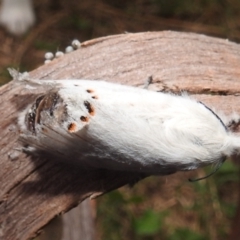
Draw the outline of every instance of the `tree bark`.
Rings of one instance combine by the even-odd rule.
[[[41,79],[98,79],[136,86],[136,87],[144,85],[144,81],[152,74],[153,82],[149,89],[176,92],[186,91],[209,106],[220,110],[227,114],[234,112],[240,113],[240,107],[238,103],[240,91],[240,46],[227,40],[209,37],[197,34],[165,31],[163,32],[149,32],[133,34],[126,34],[104,37],[85,42],[80,49],[55,60],[48,64],[40,67],[30,73],[30,78]],[[23,153],[19,149],[17,119],[20,112],[40,93],[38,90],[30,91],[16,81],[13,81],[1,87],[0,92],[1,103],[0,108],[1,114],[0,127],[1,131],[0,148],[1,159],[0,178],[1,185],[0,192],[0,239],[10,240],[17,239],[30,239],[46,224],[57,215],[64,213],[88,197],[98,195],[112,190],[128,183],[133,183],[144,177],[138,174],[105,170],[82,169],[75,166],[69,166],[52,159],[34,158]]]
[[[63,235],[61,239],[62,240],[81,240],[79,239],[88,240],[95,240],[96,238],[95,225],[95,203],[94,201],[90,201],[87,199],[81,203],[78,207],[71,210],[66,214],[64,214],[63,219]]]
[[[96,217],[95,216],[95,201],[89,200],[91,199],[86,199],[80,204],[65,214],[61,216],[57,216],[52,220],[43,228],[41,233],[35,240],[96,240],[95,221]]]

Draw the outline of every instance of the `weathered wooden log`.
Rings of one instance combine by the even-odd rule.
[[[197,34],[163,31],[165,32],[149,32],[133,34],[126,34],[104,37],[85,42],[80,49],[37,69],[30,73],[31,77],[37,79],[98,79],[136,86],[141,86],[149,76],[153,75],[153,83],[149,89],[175,92],[186,91],[209,106],[219,109],[228,114],[234,111],[240,113],[240,107],[238,103],[240,91],[240,46],[227,40],[209,37]],[[132,173],[93,169],[87,170],[64,164],[53,159],[34,158],[19,151],[20,145],[18,141],[19,132],[17,126],[18,114],[39,94],[38,90],[31,91],[23,88],[23,84],[13,81],[0,88],[0,97],[1,101],[0,110],[1,114],[0,127],[1,131],[0,148],[0,181],[1,185],[0,192],[0,239],[10,240],[17,239],[28,239],[32,237],[55,216],[67,211],[88,197],[97,195],[117,188],[125,184],[140,180],[144,176]]]

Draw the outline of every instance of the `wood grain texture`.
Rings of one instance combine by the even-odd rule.
[[[31,77],[37,79],[100,79],[108,81],[137,86],[142,86],[147,78],[152,74],[154,84],[149,88],[154,90],[171,91],[176,92],[187,91],[208,105],[229,114],[234,111],[240,113],[240,107],[238,103],[240,91],[240,45],[228,41],[196,34],[165,31],[159,32],[131,33],[100,38],[85,42],[80,49],[53,61],[49,64],[40,67],[30,73]],[[137,174],[102,170],[82,169],[60,163],[55,159],[33,158],[19,151],[17,120],[18,115],[43,89],[35,91],[26,90],[23,85],[13,81],[1,87],[0,92],[1,103],[0,108],[1,115],[0,126],[1,133],[0,146],[0,181],[1,185],[0,192],[0,239],[10,240],[19,239],[29,239],[41,228],[55,216],[67,211],[89,196],[103,193],[140,179],[144,177]]]

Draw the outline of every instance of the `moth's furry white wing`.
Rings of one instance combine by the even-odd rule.
[[[30,111],[35,111],[35,117],[31,118],[28,111],[22,129],[22,139],[28,143],[31,137],[30,145],[36,148],[48,151],[70,161],[87,164],[96,167],[123,170],[145,172],[152,174],[165,174],[181,170],[189,170],[212,163],[221,162],[235,150],[232,135],[227,130],[219,118],[209,109],[202,104],[187,97],[177,96],[149,91],[142,89],[130,87],[98,81],[81,80],[77,81],[56,81],[57,87],[41,98]],[[29,128],[29,122],[33,121],[34,129]],[[237,138],[237,144],[239,147],[239,139]]]

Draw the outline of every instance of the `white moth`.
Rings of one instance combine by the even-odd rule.
[[[38,152],[44,152],[70,163],[84,164],[93,167],[124,171],[131,171],[149,174],[157,174],[162,175],[182,171],[191,170],[211,164],[220,165],[228,157],[235,153],[239,153],[240,145],[240,138],[229,131],[218,115],[202,103],[185,96],[155,92],[144,89],[116,84],[102,81],[86,80],[64,80],[50,81],[43,80],[40,84],[45,84],[50,90],[45,94],[38,97],[31,106],[20,115],[19,122],[21,131],[20,138],[23,143],[29,146],[29,151]]]

